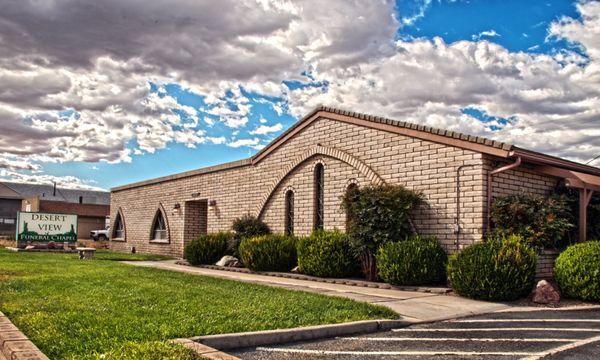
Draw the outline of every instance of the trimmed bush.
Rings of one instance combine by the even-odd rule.
[[[383,245],[378,251],[376,257],[379,275],[382,280],[393,285],[416,285],[440,283],[445,281],[447,258],[447,254],[435,237],[425,237],[415,236],[403,241],[388,243]]]
[[[350,249],[349,236],[339,231],[326,231],[320,230],[312,233],[310,236],[298,239],[296,247],[297,248],[299,272],[309,275],[321,277],[340,277],[349,276],[356,273],[358,264],[357,260]]]
[[[555,278],[565,296],[582,300],[600,302],[600,241],[590,241],[570,246],[560,254],[555,263]]]
[[[240,258],[244,265],[248,268],[255,271],[289,271],[297,265],[297,259],[295,243],[295,238],[283,235],[273,234],[243,239],[239,246],[239,252]]]
[[[535,280],[537,257],[534,249],[524,243],[522,237],[514,235],[507,238],[492,238],[485,242],[470,246],[461,252],[450,257],[447,270],[449,283],[457,294],[476,299],[502,301],[514,300],[528,295],[532,290]]]
[[[271,234],[271,231],[268,225],[261,220],[249,214],[248,214],[236,219],[235,219],[232,225],[232,230],[235,232],[239,239],[258,236]]]
[[[184,257],[191,265],[208,264],[213,264],[221,258],[225,254],[228,240],[232,238],[233,234],[229,232],[220,232],[211,234],[203,235],[193,240],[184,247]]]
[[[243,216],[235,219],[232,225],[232,229],[235,233],[235,236],[230,239],[227,244],[227,254],[232,255],[238,258],[240,257],[239,252],[239,245],[243,239],[253,237],[271,234],[271,230],[267,224],[261,220],[249,214]]]

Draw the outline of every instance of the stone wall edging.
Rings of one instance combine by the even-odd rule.
[[[8,360],[48,360],[48,357],[32,342],[0,311],[0,356],[4,356]]]
[[[441,286],[438,287],[434,286],[396,286],[385,283],[375,282],[360,280],[340,278],[324,278],[318,277],[295,273],[275,272],[259,272],[250,270],[246,268],[228,267],[213,265],[199,265],[195,267],[208,269],[262,275],[300,280],[338,284],[360,287],[365,287],[406,291],[411,291],[438,294],[447,294],[453,291],[449,288]],[[181,265],[192,266],[186,260],[177,260],[176,264]]]

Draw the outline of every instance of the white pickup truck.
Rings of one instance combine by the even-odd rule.
[[[94,240],[95,241],[105,241],[109,240],[110,236],[110,227],[105,228],[107,229],[101,230],[94,230],[90,232],[90,238]]]

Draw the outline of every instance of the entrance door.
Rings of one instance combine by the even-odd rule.
[[[208,204],[207,200],[195,200],[191,201],[186,201],[184,211],[184,246],[192,240],[203,234],[207,234],[207,226]]]

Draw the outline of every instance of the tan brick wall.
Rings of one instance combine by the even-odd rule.
[[[536,279],[554,279],[554,268],[555,262],[560,253],[555,250],[545,250],[538,254],[538,259],[536,271]]]
[[[302,155],[319,146],[335,156],[317,154],[308,158],[297,166],[278,183],[263,211],[263,218],[276,233],[284,231],[284,190],[291,188],[295,190],[295,234],[309,234],[313,226],[313,168],[318,160],[325,165],[325,229],[345,229],[345,215],[340,208],[340,198],[351,180],[364,185],[377,178],[392,184],[401,184],[411,189],[423,192],[426,201],[414,214],[416,225],[420,233],[436,235],[449,252],[455,250],[456,182],[456,169],[462,165],[470,165],[461,172],[461,233],[459,245],[463,247],[481,239],[484,225],[485,189],[485,169],[491,162],[480,153],[369,128],[320,118],[256,164],[113,192],[111,198],[111,218],[115,219],[117,208],[122,208],[126,230],[126,242],[113,242],[113,249],[127,251],[134,245],[137,251],[182,256],[183,245],[193,234],[184,231],[185,218],[189,222],[194,218],[193,209],[184,205],[190,200],[216,200],[216,207],[208,209],[206,229],[211,232],[229,229],[233,220],[246,213],[256,214],[261,204],[267,197],[282,171]],[[152,244],[149,240],[151,222],[160,203],[164,207],[169,225],[170,240],[169,244]],[[181,204],[181,215],[171,211],[176,203]],[[193,193],[200,195],[192,199]]]

